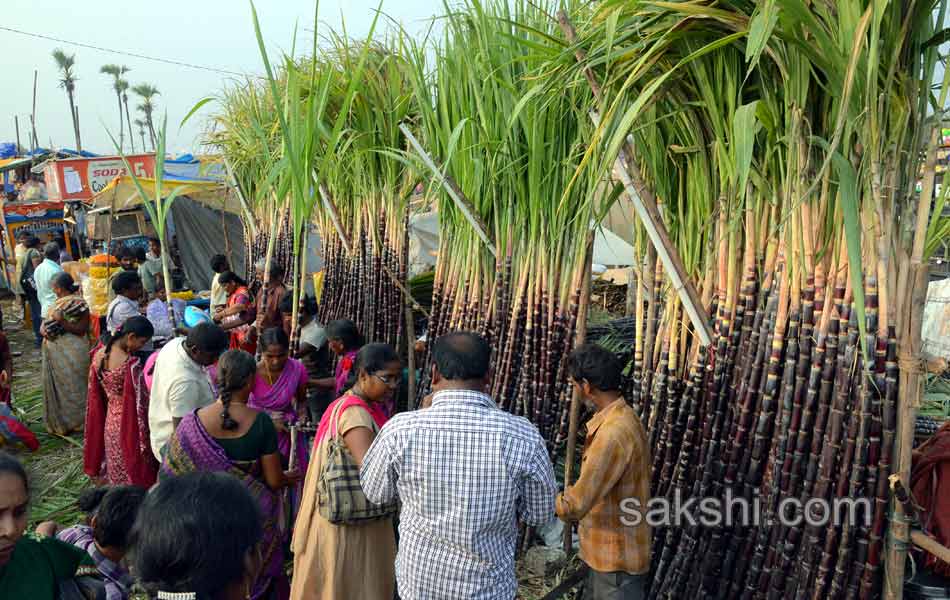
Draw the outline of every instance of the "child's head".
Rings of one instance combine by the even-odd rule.
[[[306,325],[316,316],[318,308],[316,301],[312,296],[305,296],[301,303],[298,317],[300,326]],[[282,316],[285,330],[290,331],[293,309],[293,294],[289,292],[282,297],[279,306]]]
[[[147,493],[146,489],[136,486],[116,486],[92,489],[84,493],[79,500],[80,509],[87,513],[96,544],[102,549],[108,549],[124,555],[129,547],[129,535],[141,505]]]

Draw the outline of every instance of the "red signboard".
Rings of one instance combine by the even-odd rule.
[[[49,200],[56,201],[87,201],[104,188],[116,177],[126,174],[126,169],[121,157],[98,157],[94,158],[82,158],[48,161],[44,172]],[[155,154],[135,154],[126,157],[136,176],[149,178],[154,177]]]

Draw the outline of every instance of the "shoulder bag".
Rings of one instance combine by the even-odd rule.
[[[331,416],[331,425],[324,463],[317,484],[318,509],[321,516],[333,524],[354,524],[384,518],[397,512],[398,504],[396,500],[382,504],[374,504],[367,499],[360,484],[359,469],[338,431],[339,409],[345,404],[341,401],[337,403]]]

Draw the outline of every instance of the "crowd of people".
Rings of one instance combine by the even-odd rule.
[[[278,265],[257,265],[257,286],[234,274],[223,255],[212,259],[211,321],[184,330],[173,300],[173,324],[161,274],[160,245],[138,266],[133,260],[110,281],[115,296],[108,306],[102,337],[90,351],[90,313],[69,273],[62,272],[50,246],[32,267],[42,319],[38,333],[43,345],[45,419],[50,430],[64,435],[83,429],[84,470],[95,485],[80,501],[88,520],[66,528],[47,522],[25,536],[31,487],[22,466],[10,455],[0,453],[0,597],[53,599],[100,586],[108,600],[128,599],[134,580],[156,598],[307,600],[513,599],[516,595],[515,556],[520,524],[544,528],[557,518],[579,525],[580,553],[590,569],[585,599],[644,598],[651,537],[649,525],[623,526],[619,509],[625,497],[648,501],[650,458],[643,426],[620,394],[622,366],[613,354],[594,344],[578,347],[568,361],[571,382],[593,411],[579,480],[559,492],[548,448],[533,424],[499,409],[488,393],[490,346],[474,332],[452,332],[432,342],[430,395],[421,409],[399,412],[396,397],[406,375],[399,353],[388,344],[364,340],[355,323],[344,320],[319,323],[315,299],[304,297],[299,306],[299,345],[289,339],[293,301]]]

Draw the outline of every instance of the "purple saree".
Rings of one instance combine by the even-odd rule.
[[[259,503],[262,516],[263,538],[261,544],[262,568],[256,580],[250,597],[255,600],[266,597],[272,587],[278,591],[281,600],[285,600],[287,587],[283,570],[284,557],[281,524],[284,518],[279,494],[275,493],[264,483],[260,460],[250,461],[231,461],[224,450],[202,425],[195,411],[182,419],[168,445],[159,476],[159,480],[196,471],[230,473],[241,481]]]

